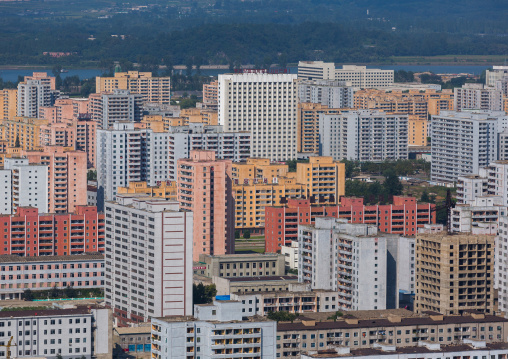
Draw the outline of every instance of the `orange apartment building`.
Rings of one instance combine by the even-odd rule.
[[[24,82],[31,80],[37,80],[41,81],[41,84],[48,85],[49,85],[51,90],[56,90],[56,78],[52,76],[48,76],[46,72],[33,72],[32,76],[24,76]]]
[[[319,120],[320,114],[339,114],[342,109],[334,109],[328,108],[328,106],[316,103],[298,103],[297,120],[297,151],[300,153],[310,153],[319,154]]]
[[[164,117],[161,115],[145,115],[139,124],[138,128],[145,128],[154,130],[156,132],[167,132],[170,126],[187,126],[191,123],[202,123],[205,125],[218,125],[218,111],[202,109],[191,108],[189,109],[182,109],[179,117]]]
[[[3,121],[1,126],[3,139],[7,141],[9,147],[15,147],[16,141],[18,138],[20,146],[23,150],[32,150],[40,146],[40,140],[41,126],[48,124],[48,121],[44,119],[31,118],[27,117],[18,117],[16,116],[11,119]]]
[[[193,261],[199,261],[200,254],[217,255],[234,253],[234,203],[232,195],[231,168],[233,163],[229,160],[217,160],[214,151],[191,150],[189,159],[178,160],[177,194],[181,209],[193,211]]]
[[[28,151],[23,151],[22,155],[27,157],[30,163],[36,163],[48,166],[48,208],[50,213],[61,213],[74,212],[76,208],[87,204],[87,162],[86,153],[82,151],[76,151],[72,148],[67,148],[59,146],[43,146],[40,150]]]
[[[287,204],[283,206],[270,206],[265,208],[265,251],[273,253],[280,251],[282,246],[291,246],[291,242],[298,240],[298,225],[314,225],[316,217],[330,217],[347,219],[351,223],[363,223],[376,225],[380,232],[408,236],[415,236],[420,228],[427,224],[436,224],[435,204],[422,203],[418,204],[416,198],[412,197],[394,196],[392,205],[364,205],[363,198],[354,198],[342,197],[339,205],[329,205],[315,204],[307,199],[289,199]]]
[[[0,231],[3,235],[3,245],[0,245],[0,255],[36,256],[80,254],[90,252],[104,252],[105,243],[104,214],[98,214],[96,206],[78,206],[74,213],[48,214],[39,214],[37,208],[29,207],[19,207],[15,215],[0,215]]]

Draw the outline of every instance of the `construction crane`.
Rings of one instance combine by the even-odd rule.
[[[447,192],[446,198],[444,203],[438,206],[436,205],[432,212],[435,212],[437,216],[437,212],[443,209],[447,209],[447,225],[448,233],[451,233],[451,216],[452,210],[455,206],[454,202],[453,202],[450,189],[448,189]]]
[[[16,344],[12,344],[13,338],[13,336],[11,336],[7,344],[8,345],[0,345],[0,347],[6,347],[7,349],[7,354],[6,359],[11,359],[11,349],[10,351],[11,346],[17,346]]]

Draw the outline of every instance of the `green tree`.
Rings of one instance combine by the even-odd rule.
[[[60,296],[60,290],[56,284],[52,287],[52,288],[49,293],[49,296],[52,298],[56,298]]]
[[[403,186],[395,172],[396,171],[390,170],[385,172],[385,181],[383,185],[384,189],[387,194],[392,196],[394,195],[398,195],[402,194],[403,188]]]
[[[296,314],[291,313],[282,311],[277,312],[273,311],[270,311],[267,316],[268,319],[273,320],[278,322],[281,321],[289,321],[292,323],[298,317],[298,313]]]
[[[430,199],[428,194],[426,190],[425,189],[421,196],[420,201],[426,203],[430,203]]]
[[[211,303],[215,297],[217,293],[216,287],[215,284],[208,285],[206,286],[202,284],[204,283],[201,283],[197,284],[193,284],[193,303],[196,304],[204,304]]]
[[[13,147],[17,148],[21,147],[20,145],[19,134],[16,135],[15,146]]]
[[[34,292],[29,289],[25,289],[23,295],[23,299],[26,301],[32,301],[34,298]]]
[[[95,170],[89,170],[87,173],[87,180],[90,181],[96,181],[97,179],[97,171]]]
[[[243,234],[243,238],[246,239],[250,239],[251,235],[250,230],[248,230],[248,229],[244,231]]]
[[[352,178],[356,173],[357,164],[355,161],[351,161],[346,159],[341,160],[341,162],[345,164],[345,177],[348,178]]]
[[[62,355],[59,353],[56,355],[56,359],[63,359]]]
[[[327,319],[331,320],[335,320],[333,321],[336,322],[338,318],[343,317],[343,313],[340,311],[336,311],[333,315],[327,318]]]
[[[77,296],[77,290],[70,286],[68,286],[64,289],[64,293],[67,298],[76,298]]]
[[[239,239],[240,237],[240,231],[239,230],[235,230],[235,239]]]

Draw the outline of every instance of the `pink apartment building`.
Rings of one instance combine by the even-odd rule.
[[[48,166],[48,208],[50,213],[61,213],[74,212],[76,207],[82,205],[87,205],[87,154],[82,151],[76,151],[72,148],[68,148],[60,146],[43,146],[40,151],[23,151],[22,155],[27,157],[30,163],[39,163]]]
[[[232,195],[232,160],[216,160],[215,151],[191,150],[189,159],[178,160],[177,190],[180,207],[193,212],[193,260],[198,262],[200,254],[218,255],[234,253],[234,201]]]

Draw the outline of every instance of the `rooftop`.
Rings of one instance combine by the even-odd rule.
[[[81,254],[72,255],[60,256],[45,256],[27,257],[23,257],[15,255],[0,255],[0,263],[27,263],[50,262],[61,262],[78,261],[82,261],[103,260],[104,258],[103,254],[96,252],[91,253]]]
[[[224,278],[224,279],[228,280],[231,282],[241,282],[262,281],[298,281],[298,277],[296,276],[256,276],[254,277],[244,277]]]
[[[0,318],[5,318],[36,317],[34,316],[43,317],[55,316],[78,315],[89,314],[90,310],[87,308],[79,308],[75,309],[59,309],[37,310],[24,310],[4,311],[0,311]]]

